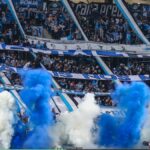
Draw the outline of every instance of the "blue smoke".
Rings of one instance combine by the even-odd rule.
[[[15,134],[13,139],[11,148],[35,148],[33,149],[40,148],[50,148],[52,143],[52,142],[49,136],[48,130],[51,125],[53,125],[53,114],[50,107],[49,101],[52,93],[50,88],[52,80],[50,74],[44,70],[29,70],[20,75],[22,75],[22,76],[24,88],[20,93],[20,95],[22,99],[29,109],[30,111],[31,112],[27,114],[30,116],[29,121],[24,122],[20,121],[18,123],[15,130]],[[26,114],[23,118],[27,118]]]
[[[120,115],[111,116],[107,114],[103,114],[98,122],[98,125],[100,129],[99,134],[99,145],[104,146],[110,148],[131,148],[133,147],[139,142],[141,129],[144,122],[144,115],[146,111],[146,106],[148,103],[150,99],[150,91],[147,85],[143,83],[140,83],[136,82],[138,83],[124,84],[122,85],[117,87],[115,91],[112,95],[113,100],[117,103],[118,109],[125,111],[125,116],[123,117],[118,116]]]

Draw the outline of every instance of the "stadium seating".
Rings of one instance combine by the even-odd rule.
[[[41,0],[29,2],[28,0],[24,1],[17,0],[13,0],[13,3],[22,26],[26,34],[33,36],[61,40],[84,40],[80,32],[64,7],[60,1],[50,1],[46,3]],[[83,74],[97,74],[104,75],[105,73],[104,69],[98,63],[94,56],[85,56],[79,55],[75,56],[53,55],[41,53],[36,53],[37,57],[36,60],[30,52],[9,51],[1,50],[0,53],[0,65],[10,66],[17,68],[40,68],[40,61],[48,70],[56,72],[74,73]],[[113,16],[110,12],[109,17],[106,13],[98,17],[97,18],[96,10],[93,9],[92,15],[82,15],[80,11],[76,12],[78,6],[72,2],[69,2],[84,32],[90,41],[121,44],[142,44],[142,43],[130,27],[117,8],[118,15]],[[48,50],[47,42],[41,43],[39,39],[37,43],[23,38],[16,22],[8,7],[5,3],[0,3],[0,43],[3,44],[16,45],[23,46],[27,48],[33,48],[45,51]],[[150,74],[149,58],[118,58],[112,56],[110,57],[102,57],[102,58],[114,75],[141,75]],[[95,92],[104,93],[111,92],[115,87],[114,83],[109,80],[103,81],[99,80],[71,79],[54,77],[54,78],[60,86],[60,89],[77,92]],[[148,39],[150,33],[148,20],[150,15],[144,13],[145,17],[139,17],[139,12],[144,11],[150,7],[141,5],[135,9],[135,5],[129,5],[129,8],[138,24]],[[13,85],[22,85],[21,78],[17,73],[11,72],[5,72],[6,75]],[[100,105],[109,106],[116,106],[112,102],[110,96],[96,96],[96,100]],[[69,94],[70,97],[77,106],[83,96],[84,95],[76,94]],[[115,9],[116,9],[115,5],[109,4]],[[80,4],[81,10],[83,4]],[[149,86],[150,83],[146,82]],[[103,5],[107,6],[108,4]]]

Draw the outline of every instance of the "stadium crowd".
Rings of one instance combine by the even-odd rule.
[[[101,93],[105,92],[103,93],[111,92],[112,89],[114,89],[113,84],[111,81],[105,80],[107,81],[95,80],[87,80],[71,79],[67,79],[63,78],[65,79],[58,78],[57,81],[59,84],[63,89],[72,90],[80,92],[84,91],[87,92],[103,92]]]
[[[80,73],[91,74],[104,74],[103,70],[100,67],[94,57],[90,56],[87,57],[79,55],[75,56],[69,56],[49,55],[41,53],[39,53],[38,52],[36,61],[35,62],[33,57],[30,53],[26,52],[13,52],[5,51],[7,52],[2,51],[0,54],[1,63],[5,63],[6,65],[10,65],[14,67],[20,68],[24,66],[25,64],[29,66],[29,64],[32,68],[40,66],[38,62],[42,62],[48,70],[60,72]],[[112,72],[117,75],[139,75],[150,74],[150,62],[148,58],[123,58],[107,57],[103,57],[104,62],[108,65],[109,68],[111,68]]]
[[[105,16],[99,16],[101,17],[93,21],[93,16],[87,16],[86,18],[79,15],[78,17],[81,25],[82,25],[83,29],[90,41],[102,42],[107,43],[111,43],[128,44],[139,44],[141,43],[138,38],[133,31],[129,26],[127,22],[122,18],[109,18]]]
[[[110,69],[111,67],[112,72],[117,75],[139,75],[150,74],[150,63],[149,58],[143,58],[145,59],[139,58],[115,58],[111,57],[107,58],[108,57],[104,58],[103,59],[108,66]]]
[[[39,68],[40,66],[39,62],[41,61],[47,68],[53,71],[71,72],[74,73],[90,73],[94,74],[103,73],[100,68],[96,70],[99,72],[95,72],[97,64],[93,57],[85,57],[82,59],[83,56],[72,57],[51,55],[51,56],[39,54],[37,58],[38,59],[34,59],[32,55],[30,53],[26,52],[12,51],[7,51],[5,50],[0,52],[0,63],[1,67],[2,65],[20,68],[29,68],[27,67],[34,68]],[[61,89],[78,92],[97,92],[108,93],[112,91],[115,87],[113,82],[106,80],[107,81],[95,80],[87,80],[73,79],[59,78],[55,77],[55,79],[60,86]],[[146,73],[141,62],[141,58],[135,59],[135,63],[133,58],[130,62],[126,57],[125,59],[119,58],[103,58],[106,63],[109,63],[111,69],[113,70],[113,66],[117,67],[117,72],[114,72],[114,74],[125,75],[129,74],[129,72],[132,74],[140,74],[139,72],[132,72],[135,68],[128,71],[125,68],[126,68],[124,65],[124,70],[120,68],[121,64],[121,60],[126,64],[130,64],[128,63],[134,64],[134,63],[138,65],[139,70]],[[9,79],[13,85],[22,85],[21,79],[19,75],[13,71],[9,70],[6,74]],[[99,104],[105,106],[109,106],[113,105],[110,98],[107,96],[97,96],[96,99]],[[74,69],[70,66],[75,66],[76,69]],[[87,65],[84,63],[88,61]],[[78,59],[81,60],[77,62]],[[147,83],[149,85],[150,85],[148,81]],[[113,60],[115,59],[116,61]],[[92,69],[89,68],[94,68]]]
[[[66,38],[68,40],[81,40],[82,38],[81,34],[73,22],[68,14],[59,2],[58,9],[54,12],[46,6],[41,0],[37,1],[33,1],[28,6],[26,3],[15,0],[15,7],[17,11],[17,14],[26,33],[26,34],[41,37],[45,36],[44,34],[48,35],[54,39],[62,39]],[[0,65],[4,65],[9,66],[20,68],[27,67],[36,68],[40,67],[39,61],[45,65],[48,70],[62,72],[78,73],[97,74],[105,74],[99,66],[94,57],[72,56],[67,56],[47,55],[39,53],[35,60],[30,53],[24,52],[10,51],[0,51]],[[98,42],[136,44],[141,43],[130,28],[127,22],[122,18],[109,18],[106,16],[101,16],[100,18],[94,19],[89,16],[85,17],[81,16],[78,16],[79,21],[83,26],[84,32],[86,33],[90,40],[98,41]],[[10,11],[5,3],[0,3],[0,43],[3,43],[15,45],[46,50],[48,49],[46,42],[43,44],[39,41],[36,43],[23,39],[21,35],[18,27]],[[133,75],[150,74],[149,60],[138,59],[140,58],[130,60],[126,58],[103,58],[106,63],[116,75]],[[81,91],[90,92],[111,92],[112,89],[114,89],[114,84],[110,81],[83,80],[73,79],[69,79],[55,78],[61,87],[61,89],[71,90],[79,92]],[[22,85],[20,77],[17,73],[11,72],[6,72],[7,77],[9,78],[13,85]],[[96,100],[102,105],[110,106],[113,105],[110,97],[107,96],[102,98],[97,96]],[[140,27],[144,26],[149,23],[143,18],[139,25],[141,25]],[[148,37],[149,31],[144,28],[144,32]],[[148,13],[146,16],[149,17]]]
[[[130,11],[136,22],[140,28],[143,32],[146,37],[150,40],[150,5],[136,4],[131,5],[127,3],[126,4],[126,5]]]
[[[20,2],[14,2],[16,10],[22,25],[27,35],[31,35],[40,37],[44,37],[56,39],[75,40],[81,40],[82,36],[80,32],[76,27],[76,26],[64,7],[60,1],[55,1],[43,2],[42,0],[38,0],[34,8],[32,5],[23,4]],[[80,24],[83,29],[89,40],[99,42],[111,43],[130,44],[141,44],[140,40],[133,31],[130,27],[126,20],[121,16],[116,17],[109,15],[111,16],[103,15],[97,15],[97,14],[96,10],[92,9],[91,15],[83,16],[75,11],[75,8],[72,7],[78,19]],[[140,16],[140,12],[136,17],[136,21],[137,19],[138,24],[147,37],[148,39],[149,37],[149,31],[150,33],[149,24],[149,15],[144,12],[146,17]],[[137,11],[134,8],[135,5],[130,5],[132,12]],[[146,6],[142,8],[146,10],[148,9],[149,11],[149,6]]]
[[[12,51],[1,51],[0,56],[0,64],[3,65],[19,68],[28,68],[26,67],[35,68],[39,68],[40,66],[39,62],[42,62],[47,69],[52,71],[63,72],[77,73],[92,74],[104,74],[104,73],[96,61],[94,57],[73,56],[69,57],[67,56],[49,55],[41,54],[43,53],[38,54],[36,60],[30,53],[26,52]],[[144,60],[140,58],[134,59],[133,58],[130,60],[126,58],[116,58],[111,57],[107,58],[103,58],[107,65],[110,67],[114,74],[119,75],[140,75],[149,74],[150,72],[149,61],[145,59]],[[104,82],[105,84],[101,81],[82,80],[62,79],[57,79],[62,88],[70,90],[83,91],[105,92],[106,92],[112,89],[112,86],[106,82]]]
[[[83,38],[82,37],[79,31],[71,18],[67,12],[68,11],[64,11],[64,8],[61,3],[55,4],[58,6],[55,6],[57,10],[54,10],[48,9],[48,5],[45,9],[45,4],[42,0],[38,0],[35,4],[33,0],[31,4],[27,3],[29,2],[23,3],[22,1],[18,2],[14,2],[16,11],[20,21],[27,35],[29,35],[41,37],[49,37],[53,39],[57,39],[76,40],[80,40]],[[15,1],[17,0],[13,0]]]
[[[18,26],[17,26],[15,21],[9,9],[8,8],[7,4],[6,4],[2,2],[0,4],[0,43],[14,44],[17,41],[22,39],[20,35],[20,32]]]
[[[94,8],[94,4],[98,4],[97,3],[93,3],[93,6],[92,6],[91,2],[89,5],[91,6],[90,14],[82,15],[82,13],[84,10],[85,4],[79,3],[81,4],[79,7],[70,1],[71,6],[75,13],[78,20],[84,31],[89,39],[89,40],[99,42],[111,43],[130,44],[140,44],[141,42],[139,38],[138,38],[130,27],[128,23],[122,16],[122,15],[115,16],[109,12],[110,10],[111,12],[110,7],[106,9],[109,10],[105,15],[105,13],[101,14],[99,9],[95,9],[99,6],[95,6]],[[112,9],[118,9],[113,7],[112,7]],[[142,25],[145,22],[141,22]],[[99,7],[100,7],[101,3],[100,2]],[[130,6],[133,7],[133,5]],[[140,12],[139,15],[141,15]]]
[[[39,54],[39,59],[42,60],[43,63],[46,67],[49,70],[61,72],[80,73],[95,74],[104,74],[102,70],[97,63],[94,57],[75,56],[57,56],[45,55],[41,54],[40,56]]]
[[[111,90],[113,85],[110,81],[103,81],[89,80],[67,79],[55,78],[55,79],[62,89],[71,91],[80,92],[108,92],[108,90]],[[34,60],[34,59],[30,54],[26,52],[10,51],[1,51],[0,56],[0,65],[3,66],[3,65],[8,66],[20,68],[24,68],[29,67],[34,68],[38,68],[40,67],[39,62],[39,58],[36,59],[38,60]],[[7,69],[9,70],[5,72],[6,75],[13,85],[22,85],[22,81],[19,74],[14,72],[15,71],[11,70]],[[57,66],[58,64],[62,64],[62,62],[60,63],[59,61],[57,62],[60,56],[52,56],[50,57],[54,60],[56,57],[56,62],[54,62],[55,65],[53,66]],[[79,71],[80,70],[76,70],[78,74],[79,73],[88,73],[86,71],[86,67],[88,68],[88,64],[87,67],[86,65],[84,66],[84,63],[80,62],[82,67],[82,64],[85,68],[85,72],[82,69]],[[75,57],[76,58],[72,58],[72,60],[75,64],[77,58]],[[94,66],[96,62],[94,62],[93,66],[94,68]],[[78,68],[78,64],[76,64],[77,69]],[[62,58],[67,60],[67,58]],[[89,65],[90,63],[90,58],[89,60]],[[108,100],[106,100],[107,103],[108,103]],[[70,59],[67,61],[71,61]],[[82,70],[82,72],[80,72],[80,71]],[[105,102],[101,103],[103,104]],[[104,105],[108,105],[108,104],[106,104]],[[82,58],[81,56],[80,59]],[[63,71],[65,71],[64,69]],[[107,99],[106,97],[105,99]],[[91,64],[92,66],[92,63]]]
[[[31,35],[41,37],[45,37],[55,39],[78,40],[82,40],[82,36],[81,34],[63,6],[60,1],[53,3],[57,5],[55,7],[49,8],[49,5],[51,5],[51,1],[45,7],[45,3],[43,0],[33,1],[29,3],[28,1],[23,2],[22,0],[14,0],[14,5],[21,24],[27,35]],[[80,13],[75,13],[84,31],[88,35],[89,40],[93,40],[98,42],[113,43],[139,44],[141,42],[137,37],[123,17],[117,17],[102,15],[104,16],[97,17],[95,10],[93,9],[92,15],[84,16],[80,15]],[[6,4],[1,2],[0,5],[0,42],[4,42],[8,44],[22,44],[22,38],[19,29],[11,13]],[[146,5],[140,5],[136,8],[137,5],[128,5],[135,19],[139,26],[147,37],[150,38],[150,26],[149,21],[150,7]],[[144,13],[141,17],[140,12]]]

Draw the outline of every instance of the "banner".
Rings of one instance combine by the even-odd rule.
[[[111,57],[123,57],[140,58],[149,58],[150,56],[150,54],[139,54],[133,53],[121,52],[115,51],[99,50],[95,50],[83,49],[79,49],[79,46],[78,49],[74,49],[60,50],[55,49],[55,46],[53,49],[45,50],[37,49],[33,48],[21,47],[23,46],[10,45],[0,44],[0,50],[18,51],[20,51],[24,52],[22,51],[29,52],[40,53],[54,55],[75,56],[79,55],[90,56],[94,56]],[[63,47],[63,46],[64,45],[60,46]]]
[[[19,5],[20,3],[20,7],[31,8],[37,8],[39,4],[39,1],[35,1],[27,0],[20,0]]]
[[[81,74],[75,73],[63,72],[59,72],[49,71],[49,72],[53,77],[58,78],[76,79],[85,80],[104,80],[108,81],[109,80],[111,81],[118,80],[126,82],[131,81],[146,81],[150,80],[150,75],[109,75],[93,74]],[[0,66],[0,71],[3,72],[5,71],[19,73],[17,72],[24,71],[28,71],[29,69],[10,67],[8,66]]]
[[[129,52],[139,53],[143,53],[148,52],[149,49],[150,51],[150,45],[142,44],[135,45],[123,44],[115,44],[107,43],[93,42],[87,41],[89,42],[84,41],[80,41],[72,40],[74,41],[60,40],[53,40],[42,38],[35,37],[31,36],[27,36],[28,39],[31,44],[32,40],[34,43],[38,43],[39,40],[41,44],[47,43],[47,48],[50,49],[63,50],[67,50],[71,49],[78,50],[88,49],[93,50],[116,51],[120,51],[128,53]]]
[[[127,75],[129,76],[125,75],[124,76],[122,75],[108,75],[92,74],[79,74],[73,73],[59,72],[55,72],[49,71],[53,77],[62,78],[78,79],[91,80],[108,80],[106,81],[110,80],[113,81],[111,80],[115,81],[113,80],[127,81],[125,82],[130,81],[145,81],[150,80],[150,75]]]
[[[90,16],[94,17],[99,16],[116,17],[114,18],[122,17],[122,14],[121,13],[115,4],[103,3],[76,3],[70,2],[70,4],[75,13],[78,13],[78,15],[85,16]]]
[[[76,3],[69,1],[70,4],[75,13],[77,13],[82,16],[89,16],[89,15],[93,17],[93,16],[97,15],[99,16],[101,15],[109,17],[109,16],[117,18],[120,17],[122,17],[122,14],[121,13],[115,4],[105,3],[99,3],[93,2],[89,3],[79,2],[81,3]],[[63,11],[66,11],[62,4],[60,3],[62,2],[56,1],[49,1],[48,3],[48,7],[50,11],[54,14],[60,7],[63,7]]]

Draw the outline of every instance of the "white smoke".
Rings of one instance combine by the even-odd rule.
[[[9,93],[10,92],[4,91],[0,93],[0,148],[8,149],[10,147],[10,143],[14,132],[12,124],[13,125],[14,123],[14,113],[13,113],[15,109],[15,101],[11,94]]]
[[[53,138],[55,145],[62,145],[65,143],[74,145],[75,147],[92,148],[96,148],[96,146],[94,143],[94,138],[92,132],[93,127],[94,129],[95,123],[94,125],[94,120],[100,113],[100,108],[96,103],[94,96],[94,94],[88,94],[90,93],[86,94],[82,102],[79,104],[78,109],[74,110],[74,111],[69,113],[67,112],[63,114],[59,117],[58,121],[55,126],[51,133],[54,137]]]
[[[145,120],[144,125],[142,129],[141,136],[141,144],[143,141],[147,141],[150,142],[150,104],[147,111],[147,115],[145,116]]]

